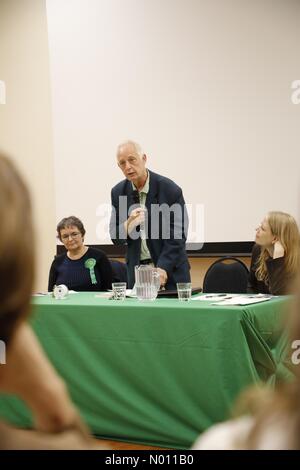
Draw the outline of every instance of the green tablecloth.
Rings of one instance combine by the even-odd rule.
[[[199,433],[214,423],[227,418],[234,400],[245,386],[263,380],[273,385],[280,374],[285,374],[282,360],[286,339],[283,330],[282,321],[287,300],[281,297],[262,303],[243,307],[233,306],[214,306],[206,301],[180,302],[176,299],[158,299],[153,302],[140,302],[134,299],[127,299],[123,302],[95,297],[95,293],[80,293],[71,295],[66,300],[58,301],[48,296],[34,299],[33,327],[49,357],[68,385],[72,397],[95,435],[115,439],[132,441],[171,447],[189,447]],[[21,402],[13,397],[2,396],[0,403],[0,415],[18,425],[30,426],[30,415]]]

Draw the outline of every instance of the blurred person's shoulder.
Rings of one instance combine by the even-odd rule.
[[[245,449],[268,450],[287,450],[293,448],[293,432],[295,428],[289,416],[286,416],[280,413],[273,413],[257,426],[257,422],[253,416],[245,416],[218,424],[214,425],[198,437],[192,447],[193,450],[241,450]]]
[[[294,416],[286,415],[282,413],[274,413],[267,418],[263,424],[261,431],[258,436],[257,440],[257,444],[255,448],[258,450],[286,450],[293,449],[294,445],[295,433],[297,434],[297,415]]]
[[[243,417],[214,425],[198,437],[192,447],[193,450],[230,450],[241,449],[244,447],[238,443],[245,443],[253,425],[253,418],[249,416],[243,416]]]

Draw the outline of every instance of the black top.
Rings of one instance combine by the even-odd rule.
[[[81,291],[101,291],[111,289],[112,277],[112,270],[111,265],[105,253],[100,250],[92,248],[88,248],[87,252],[79,259],[75,260],[71,260],[66,253],[55,257],[54,261],[52,263],[49,274],[48,291],[53,291],[54,285],[65,284],[70,290]]]
[[[249,277],[248,281],[247,292],[252,293],[264,293],[276,295],[284,295],[289,293],[292,277],[285,272],[285,258],[283,257],[278,258],[274,259],[270,258],[266,260],[266,264],[268,273],[268,284],[262,281],[259,281],[256,276],[256,271],[258,264],[258,260],[260,255],[261,249],[260,245],[255,244],[253,248],[252,255]]]

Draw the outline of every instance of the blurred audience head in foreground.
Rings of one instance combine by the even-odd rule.
[[[0,392],[16,395],[22,399],[32,412],[33,430],[18,429],[0,420],[0,449],[85,449],[93,447],[88,431],[71,401],[64,383],[47,359],[26,319],[30,312],[30,300],[33,286],[34,274],[34,241],[30,199],[27,188],[15,166],[10,159],[0,153],[0,218],[1,222],[0,241],[0,339],[6,348],[6,360],[0,366]]]

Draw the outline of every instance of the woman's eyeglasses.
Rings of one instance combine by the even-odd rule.
[[[65,241],[69,239],[71,237],[73,239],[79,236],[80,234],[80,232],[71,232],[73,233],[63,235],[61,236],[61,240]]]

